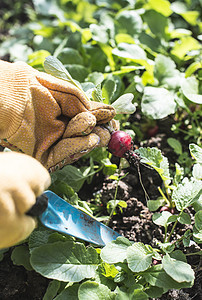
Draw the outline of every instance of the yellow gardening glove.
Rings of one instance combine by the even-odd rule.
[[[112,106],[88,100],[83,92],[70,83],[34,69],[23,62],[11,63],[0,61],[0,144],[14,150],[20,151],[34,157],[42,163],[45,167],[51,171],[73,162],[89,151],[98,146],[105,146],[109,143],[110,136],[109,132],[97,125],[109,122],[115,115],[115,111]]]
[[[37,196],[41,195],[44,190],[50,185],[50,177],[48,172],[36,159],[24,154],[13,152],[0,153],[0,248],[6,248],[12,246],[28,237],[37,224],[35,219],[24,214],[34,205]]]

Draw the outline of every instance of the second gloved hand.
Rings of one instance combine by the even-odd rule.
[[[9,63],[0,61],[0,83],[1,87],[0,94],[0,144],[14,150],[20,151],[34,157],[44,165],[48,169],[52,171],[65,165],[74,162],[86,153],[98,146],[106,146],[110,139],[110,135],[108,131],[99,126],[110,121],[115,115],[115,111],[112,106],[88,100],[83,92],[69,82],[58,79],[46,73],[40,72],[21,62],[17,63]]]

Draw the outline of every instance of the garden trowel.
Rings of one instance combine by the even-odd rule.
[[[95,219],[89,215],[76,208],[51,191],[47,190],[39,197],[37,197],[37,201],[35,205],[27,212],[27,215],[34,216],[38,216],[42,224],[46,227],[51,229],[80,239],[100,246],[105,246],[109,242],[116,239],[120,235],[116,232],[110,228]]]

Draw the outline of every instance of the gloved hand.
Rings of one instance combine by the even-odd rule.
[[[50,185],[50,177],[48,171],[35,159],[27,155],[14,152],[5,152],[0,154],[0,248],[6,248],[12,246],[28,237],[36,225],[36,220],[33,218],[24,214],[34,205],[37,196],[41,195],[44,190]]]
[[[110,135],[108,131],[96,125],[108,122],[115,116],[115,111],[112,106],[88,100],[83,92],[70,83],[34,69],[23,62],[11,63],[0,61],[0,144],[14,150],[20,151],[34,157],[44,165],[48,169],[52,171],[65,165],[74,162],[86,153],[98,146],[106,146],[110,139]]]

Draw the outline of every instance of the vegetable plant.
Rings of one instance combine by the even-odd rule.
[[[112,0],[100,1],[96,0],[50,1],[44,0],[27,3],[23,0],[17,2],[1,0],[0,17],[0,57],[12,61],[23,60],[36,69],[50,73],[54,76],[70,81],[85,92],[87,97],[93,101],[102,101],[107,104],[113,105],[118,113],[116,118],[120,123],[120,130],[126,138],[126,146],[122,147],[121,136],[114,149],[113,134],[109,147],[111,154],[106,148],[95,149],[75,163],[53,173],[51,189],[70,203],[99,219],[108,222],[121,211],[123,217],[128,203],[117,197],[120,182],[128,177],[128,169],[121,174],[118,161],[124,162],[122,156],[138,167],[140,163],[154,169],[161,179],[162,184],[158,186],[159,197],[148,199],[147,205],[151,213],[154,226],[161,229],[162,234],[154,244],[130,241],[123,236],[101,249],[66,236],[47,230],[40,226],[34,231],[28,240],[13,249],[11,257],[15,265],[22,265],[28,270],[34,270],[51,280],[43,300],[79,299],[84,300],[93,297],[97,299],[146,299],[163,297],[168,290],[190,288],[194,285],[196,269],[189,263],[192,256],[200,257],[201,233],[201,123],[201,24],[201,1],[133,0],[116,1]],[[94,199],[83,200],[79,194],[83,187],[91,183],[101,172],[105,178],[116,181],[115,192],[104,209],[102,205],[102,195],[94,195]],[[0,253],[1,260],[8,249],[3,249]],[[168,128],[164,129],[162,123],[168,121]],[[140,148],[133,148],[131,141]],[[118,154],[118,158],[114,160],[114,154]],[[153,142],[158,148],[151,146]],[[146,201],[142,196],[141,201]]]

